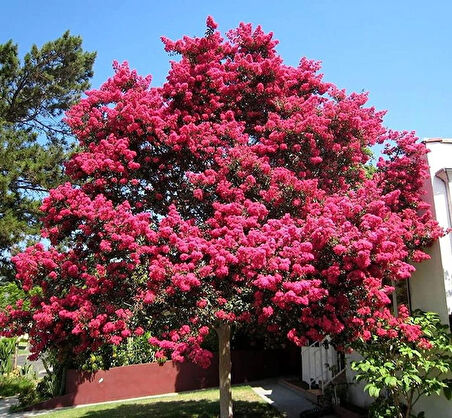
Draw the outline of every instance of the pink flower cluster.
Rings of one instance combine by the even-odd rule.
[[[150,77],[140,77],[125,64],[115,64],[115,75],[98,90],[93,90],[67,113],[67,122],[80,142],[80,151],[66,163],[71,182],[52,190],[43,203],[44,237],[49,237],[52,247],[33,246],[15,257],[18,279],[32,295],[30,305],[12,307],[0,316],[0,325],[9,333],[29,331],[35,355],[50,348],[88,350],[107,343],[117,344],[127,337],[151,329],[155,345],[178,361],[185,357],[206,366],[212,355],[200,347],[209,330],[224,322],[257,326],[271,333],[281,333],[298,346],[330,334],[336,346],[373,332],[387,335],[391,331],[377,326],[374,319],[383,314],[400,331],[404,323],[388,318],[389,282],[408,279],[415,269],[411,264],[429,258],[422,249],[443,234],[422,200],[422,185],[427,173],[425,148],[412,133],[387,131],[382,124],[383,113],[365,106],[366,94],[349,94],[322,80],[317,63],[303,58],[298,67],[285,66],[275,50],[276,41],[259,27],[243,24],[223,38],[210,17],[205,38],[163,39],[166,50],[180,55],[180,60],[172,62],[167,81],[162,87],[150,87]],[[390,143],[374,171],[369,166],[368,147],[381,142]],[[405,329],[406,338],[419,338],[415,330]]]
[[[403,341],[410,343],[414,342],[420,349],[428,350],[432,348],[433,346],[424,333],[419,325],[413,324],[409,315],[408,307],[401,305],[398,312],[398,316],[394,317],[391,311],[386,308],[376,312],[373,318],[367,318],[366,322],[367,328],[362,334],[362,338],[366,341],[370,340],[372,335],[376,335],[380,339]]]

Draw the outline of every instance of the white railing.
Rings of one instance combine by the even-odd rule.
[[[327,349],[325,347],[327,340],[326,338],[320,342],[316,342],[308,346],[301,348],[302,362],[302,380],[306,381],[309,385],[309,388],[312,389],[314,385],[318,385],[318,388],[322,390],[337,377],[344,372],[345,369],[339,353],[329,344]]]

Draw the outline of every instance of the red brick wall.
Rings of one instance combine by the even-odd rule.
[[[75,370],[68,370],[66,378],[66,394],[36,405],[34,409],[50,409],[58,407],[125,399],[205,388],[218,386],[218,370],[217,359],[215,356],[209,369],[203,369],[189,362],[177,363],[168,362],[160,366],[156,363],[143,364],[119,367],[104,371],[99,371],[92,374]],[[233,366],[232,375],[233,383],[239,383],[283,375],[294,375],[299,373],[300,358],[298,349],[292,350],[256,351],[236,351],[232,353],[232,360]]]

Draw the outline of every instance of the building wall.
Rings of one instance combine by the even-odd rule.
[[[425,310],[434,311],[438,313],[444,323],[449,323],[449,316],[452,312],[452,234],[447,234],[432,246],[428,251],[432,259],[415,266],[416,271],[410,281],[411,304],[413,309],[419,308]],[[445,183],[434,175],[442,168],[452,167],[452,142],[426,142],[430,152],[427,156],[430,169],[430,177],[425,184],[425,200],[431,204],[435,217],[441,226],[446,229],[451,227],[447,198],[447,192]]]
[[[414,309],[419,308],[425,311],[433,311],[438,313],[443,323],[449,323],[449,316],[452,312],[452,234],[446,234],[428,250],[431,259],[416,266],[416,271],[410,281],[411,307]],[[435,175],[441,168],[452,168],[452,142],[431,142],[427,141],[426,145],[431,150],[427,156],[430,168],[430,178],[425,184],[426,193],[425,200],[432,205],[435,217],[441,226],[446,229],[451,227],[446,186],[452,191],[450,185],[447,185]],[[452,418],[452,404],[443,396],[435,396],[421,398],[415,407],[415,412],[425,411],[427,417],[446,418]]]
[[[440,243],[436,242],[433,246],[426,251],[431,257],[431,259],[415,265],[416,270],[409,282],[411,309],[420,309],[424,311],[432,311],[438,313],[443,323],[447,324],[449,320],[448,318],[449,314],[448,310],[445,286],[445,279],[449,274],[442,268],[442,261]]]
[[[351,361],[359,361],[363,358],[360,354],[355,351],[346,356],[346,366],[347,364],[346,375],[347,381],[349,385],[348,388],[348,400],[355,405],[363,408],[367,408],[374,400],[374,398],[370,397],[367,392],[364,391],[365,382],[356,382],[354,378],[357,373],[350,368]]]
[[[432,257],[428,261],[415,265],[416,271],[410,280],[409,284],[411,305],[412,309],[437,312],[443,323],[449,323],[449,316],[452,312],[452,234],[447,234],[426,251]],[[425,192],[424,200],[431,204],[434,215],[441,226],[446,229],[451,227],[448,204],[446,186],[443,181],[435,176],[441,168],[452,168],[452,142],[439,141],[435,142],[426,141],[426,145],[431,150],[427,157],[430,168],[430,176],[425,183]],[[416,404],[415,412],[425,411],[427,417],[444,418],[452,418],[452,403],[447,401],[444,396],[434,396],[423,398]],[[373,400],[363,390],[364,384],[355,384],[353,377],[355,373],[347,366],[347,379],[351,384],[349,392],[350,400],[358,406],[367,407]],[[358,360],[360,356],[356,352],[347,357],[347,364],[354,360]],[[452,190],[450,183],[448,190]]]

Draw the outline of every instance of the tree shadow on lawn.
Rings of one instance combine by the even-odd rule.
[[[106,417],[110,418],[139,417],[172,418],[213,418],[219,416],[219,405],[218,401],[199,400],[193,401],[180,401],[159,402],[155,402],[144,404],[123,404],[116,407],[103,410],[93,411],[89,411],[79,416],[87,418],[101,418]],[[266,403],[243,401],[234,401],[234,416],[245,418],[281,418],[282,416],[278,411]]]

